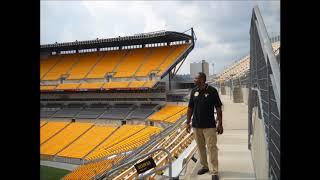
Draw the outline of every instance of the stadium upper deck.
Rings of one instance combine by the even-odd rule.
[[[217,76],[218,81],[223,81],[227,80],[232,77],[233,78],[238,78],[246,74],[249,70],[250,56],[248,55],[235,62],[227,67],[220,73]],[[279,53],[280,43],[279,41],[277,42],[272,43],[272,47],[275,54]]]
[[[130,89],[141,89],[152,88],[156,83],[173,69],[178,63],[183,62],[194,46],[193,29],[191,29],[192,35],[169,31],[150,33],[124,37],[87,41],[64,43],[49,44],[41,46],[40,76],[41,84],[41,91],[88,90]]]

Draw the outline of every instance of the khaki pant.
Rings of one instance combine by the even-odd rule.
[[[218,175],[218,156],[217,139],[216,128],[193,128],[193,133],[194,131],[195,138],[200,155],[200,164],[205,168],[209,169],[210,174],[214,175]],[[207,145],[207,150],[206,148]]]

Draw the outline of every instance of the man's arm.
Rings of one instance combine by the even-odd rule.
[[[221,107],[216,107],[217,115],[217,120],[219,124],[217,124],[222,126],[222,112]]]
[[[193,91],[191,91],[189,102],[188,106],[187,115],[186,130],[189,134],[190,133],[191,127],[191,119],[193,112],[194,103],[193,98]]]
[[[218,120],[217,130],[218,134],[223,134],[223,130],[222,117],[222,112],[221,107],[216,107],[217,115],[217,122]]]
[[[218,134],[222,134],[223,132],[222,116],[222,103],[218,93],[216,89],[214,87],[214,100],[215,104],[214,105],[217,112],[217,118],[216,120],[218,121],[217,130]]]
[[[186,130],[189,134],[190,133],[191,127],[190,122],[191,124],[191,120],[192,114],[193,112],[191,107],[188,107],[187,115]]]
[[[187,114],[187,122],[185,123],[190,124],[191,122],[191,116],[192,118],[193,109],[190,107],[188,107]]]

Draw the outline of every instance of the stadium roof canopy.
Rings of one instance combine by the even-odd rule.
[[[171,31],[159,31],[155,32],[138,34],[131,36],[120,37],[104,39],[88,40],[84,41],[66,42],[62,43],[44,44],[40,46],[40,52],[53,52],[62,51],[77,50],[86,49],[99,48],[112,47],[123,46],[138,45],[149,44],[169,42],[193,40],[193,36],[183,33]]]

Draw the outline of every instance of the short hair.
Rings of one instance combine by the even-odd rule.
[[[206,82],[206,74],[202,72],[197,73],[199,74],[199,78],[201,78],[205,81],[203,82]]]

